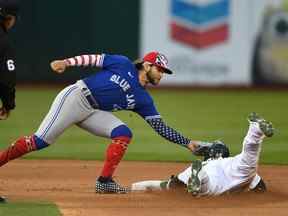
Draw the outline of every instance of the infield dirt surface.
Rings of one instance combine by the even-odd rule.
[[[161,191],[145,192],[140,192],[121,195],[111,194],[98,194],[94,193],[94,187],[96,176],[98,176],[101,170],[103,162],[99,161],[35,160],[16,160],[1,168],[0,183],[0,195],[8,196],[8,202],[19,201],[48,201],[56,203],[64,216],[110,216],[114,215],[121,216],[127,215],[148,216],[166,216],[175,215],[180,216],[184,215],[203,216],[207,215],[220,216],[259,216],[263,216],[272,215],[283,216],[288,214],[288,166],[260,166],[259,171],[266,181],[269,191],[263,194],[246,193],[207,198],[195,198],[184,192],[165,192]],[[117,181],[123,185],[129,185],[133,182],[144,180],[152,180],[163,179],[182,170],[187,164],[182,163],[130,162],[123,161],[118,168],[116,174]]]

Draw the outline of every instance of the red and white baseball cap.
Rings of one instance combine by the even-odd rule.
[[[153,51],[148,53],[143,57],[143,61],[148,62],[152,64],[160,67],[164,69],[164,72],[168,74],[172,74],[173,73],[168,67],[168,60],[166,56],[156,51]]]

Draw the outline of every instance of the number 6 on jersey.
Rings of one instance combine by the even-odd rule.
[[[9,59],[8,61],[7,59],[7,67],[9,71],[14,71],[15,69],[16,68],[13,60]]]

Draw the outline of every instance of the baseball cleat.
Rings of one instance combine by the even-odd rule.
[[[262,117],[257,114],[258,113],[253,112],[249,114],[248,119],[249,122],[255,122],[259,124],[259,127],[260,129],[266,137],[272,137],[274,133],[274,129],[272,123],[267,121]]]
[[[95,192],[98,193],[103,193],[101,194],[109,193],[124,194],[129,192],[129,189],[120,185],[113,180],[111,180],[107,182],[101,182],[98,180],[97,179],[95,186]]]
[[[4,196],[0,196],[0,203],[6,203],[7,200],[6,199]]]
[[[187,191],[193,195],[193,196],[197,196],[199,193],[201,189],[201,180],[198,175],[200,171],[202,168],[202,164],[201,160],[196,160],[192,162],[191,171],[191,176],[188,181],[187,187]]]
[[[249,114],[248,117],[248,121],[251,122],[257,122],[262,121],[265,119],[261,117],[255,112],[253,112]]]

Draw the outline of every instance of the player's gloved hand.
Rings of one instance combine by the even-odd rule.
[[[208,153],[209,149],[209,147],[214,143],[207,142],[197,141],[199,142],[194,142],[194,147],[192,151],[194,155],[199,156],[204,156]]]
[[[225,154],[223,155],[226,157],[230,156],[229,155],[229,150],[223,142],[219,140],[216,140],[212,142],[193,141],[192,142],[188,144],[188,148],[191,150],[194,155],[199,156],[204,156],[204,160],[213,156],[217,157],[217,153]],[[212,153],[214,155],[209,155]],[[210,148],[215,147],[212,149]],[[225,149],[225,152],[221,152],[224,151]],[[219,152],[218,151],[219,149]]]
[[[0,120],[5,120],[9,117],[10,111],[11,110],[7,110],[3,107],[1,107],[0,110]]]
[[[52,61],[50,64],[52,70],[57,73],[63,73],[65,70],[67,66],[66,62],[63,60],[54,60],[56,61]]]

